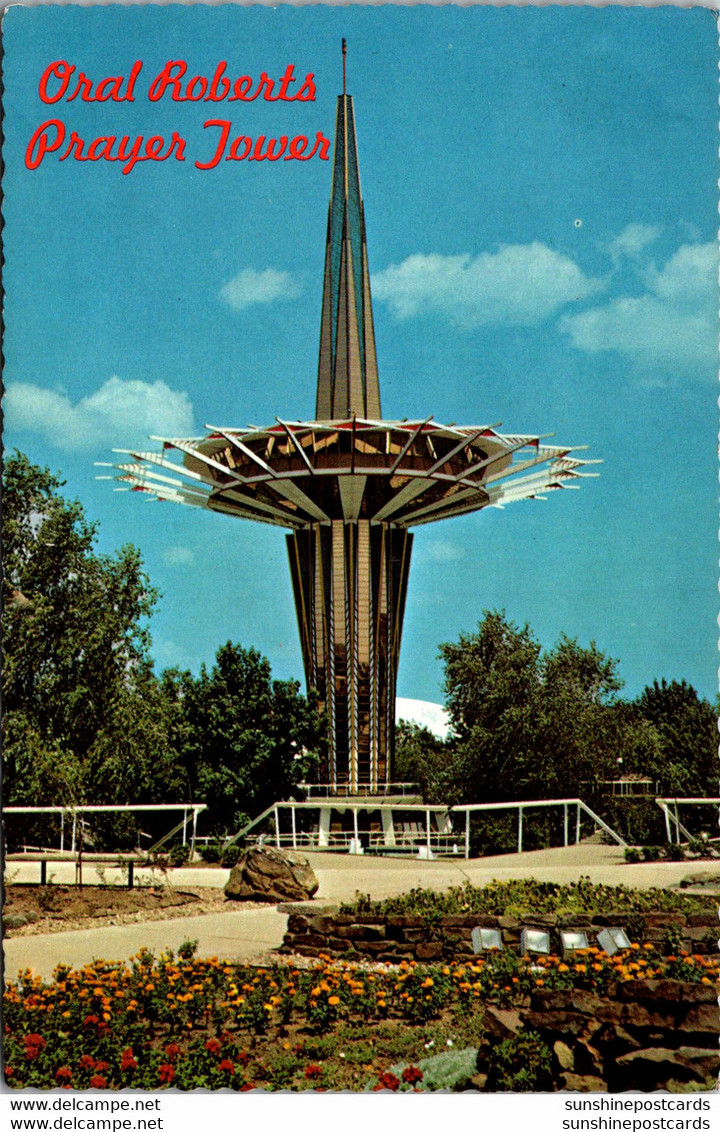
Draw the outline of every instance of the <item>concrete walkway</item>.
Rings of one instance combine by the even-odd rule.
[[[557,883],[570,883],[585,875],[595,882],[640,888],[677,886],[683,878],[716,874],[720,888],[720,863],[711,861],[650,863],[626,866],[620,847],[583,842],[577,846],[469,860],[456,858],[426,861],[415,858],[378,858],[313,852],[306,854],[320,884],[315,900],[318,905],[352,899],[357,891],[378,899],[420,887],[443,890],[467,881],[480,886],[496,880],[531,877]],[[5,941],[5,976],[12,978],[20,968],[29,967],[46,978],[60,962],[80,967],[94,958],[126,960],[144,946],[158,953],[168,947],[174,950],[186,939],[199,939],[198,955],[245,961],[280,946],[288,918],[273,907],[254,906],[226,912],[42,935],[13,937]],[[171,871],[170,880],[175,888],[223,887],[229,870],[194,867]],[[17,883],[37,881],[39,865],[12,861],[7,865],[7,880]],[[74,882],[74,864],[57,862],[48,869],[55,884]],[[113,883],[112,869],[104,869],[105,881]],[[91,870],[86,865],[85,882],[91,884]],[[147,881],[160,879],[156,873],[147,875]],[[142,880],[144,869],[135,874]]]
[[[683,878],[715,871],[720,883],[720,861],[656,862],[627,866],[624,860],[624,851],[618,846],[586,842],[565,847],[466,860],[460,856],[428,861],[412,857],[377,857],[321,852],[304,852],[320,882],[316,900],[333,901],[352,898],[356,891],[369,894],[376,899],[401,893],[417,886],[439,890],[470,880],[473,884],[485,884],[495,878],[504,880],[530,876],[557,883],[568,883],[585,875],[597,883],[622,884],[638,888],[675,886]],[[169,870],[166,879],[159,869],[135,869],[136,883],[141,885],[170,883],[174,888],[223,888],[230,870],[198,866]],[[40,873],[40,863],[15,860],[6,863],[6,883],[37,883]],[[124,873],[106,865],[99,875],[87,861],[83,873],[85,883],[122,884]],[[73,862],[49,862],[48,879],[55,884],[74,884],[75,868]]]
[[[158,954],[169,947],[175,952],[182,941],[198,939],[197,954],[204,957],[213,956],[228,960],[247,960],[280,947],[288,918],[280,914],[273,905],[261,909],[255,906],[225,913],[219,913],[40,935],[15,936],[4,941],[4,961],[6,978],[13,979],[19,970],[29,967],[37,974],[47,979],[59,963],[79,968],[95,959],[124,961],[145,947]]]

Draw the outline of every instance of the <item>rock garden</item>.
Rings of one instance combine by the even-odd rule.
[[[710,899],[661,890],[643,893],[583,881],[569,886],[514,881],[435,894],[423,891],[375,904],[363,896],[334,912],[315,911],[310,903],[291,913],[285,953],[267,966],[249,966],[197,958],[190,940],[174,955],[143,952],[127,963],[95,963],[80,970],[60,969],[46,982],[27,972],[6,986],[4,1006],[6,1076],[9,1086],[45,1088],[193,1088],[431,1091],[441,1089],[491,1091],[693,1091],[713,1088],[718,1072],[718,952],[688,932],[716,933],[717,913]],[[471,925],[497,924],[503,949],[473,952]],[[523,924],[548,930],[550,951],[522,953],[519,941]],[[599,925],[623,925],[629,944],[610,954],[596,940]],[[318,954],[301,955],[292,938],[302,935],[343,941],[342,949],[318,946]],[[563,952],[558,943],[564,925],[585,928],[588,946]],[[414,954],[423,942],[436,947],[423,961]]]

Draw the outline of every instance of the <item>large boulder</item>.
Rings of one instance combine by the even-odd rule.
[[[246,849],[232,870],[224,889],[226,899],[257,901],[273,903],[289,900],[306,900],[312,898],[318,889],[318,881],[306,858],[297,852],[278,849],[270,846],[263,846]]]

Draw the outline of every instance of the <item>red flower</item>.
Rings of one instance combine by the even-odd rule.
[[[121,1071],[133,1070],[138,1067],[138,1062],[134,1057],[132,1049],[129,1047],[122,1051],[121,1060]]]
[[[158,1075],[161,1082],[167,1084],[171,1083],[175,1075],[175,1071],[172,1065],[166,1063],[160,1065],[158,1068]]]
[[[14,1069],[12,1066],[6,1065],[4,1070],[6,1078],[11,1078],[14,1074]]]
[[[181,1054],[181,1047],[177,1043],[173,1042],[166,1047],[165,1052],[171,1062],[177,1059]]]
[[[221,1043],[215,1038],[210,1038],[205,1043],[205,1049],[210,1053],[216,1056],[219,1056],[221,1049]]]
[[[310,1079],[316,1079],[322,1077],[322,1067],[316,1064],[310,1064],[305,1067],[304,1074],[305,1078]]]
[[[221,1070],[229,1073],[233,1075],[235,1071],[233,1062],[229,1059],[225,1058],[226,1059],[221,1060],[218,1067]]]
[[[66,1066],[62,1066],[56,1071],[55,1078],[60,1084],[70,1082],[72,1077],[72,1071],[70,1067]]]
[[[246,1051],[242,1051],[237,1055],[237,1059],[243,1067],[247,1067],[251,1059],[250,1054]]]
[[[91,1014],[86,1016],[83,1022],[83,1027],[96,1026],[99,1024],[99,1018],[97,1015]]]
[[[91,1088],[102,1089],[107,1088],[107,1080],[105,1076],[97,1074],[95,1074],[90,1080],[89,1084]]]
[[[35,1060],[46,1046],[47,1042],[40,1034],[32,1033],[24,1037],[25,1051],[26,1060],[31,1061]]]
[[[423,1072],[417,1067],[412,1065],[405,1068],[402,1073],[402,1081],[408,1084],[414,1084],[423,1079]]]
[[[110,1069],[110,1064],[104,1061],[97,1061],[95,1064],[95,1069],[96,1073],[103,1073]]]
[[[80,1060],[79,1064],[80,1068],[85,1069],[95,1069],[95,1059],[91,1055],[87,1054],[83,1054]]]
[[[400,1085],[400,1081],[395,1075],[387,1071],[382,1073],[378,1079],[378,1085],[376,1086],[374,1091],[379,1091],[386,1089],[394,1092],[397,1091]]]
[[[256,1085],[251,1082],[247,1082],[240,1086],[240,1091],[251,1091],[255,1089]]]

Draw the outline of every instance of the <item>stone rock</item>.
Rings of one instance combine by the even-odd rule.
[[[551,1010],[553,1011],[530,1011],[525,1014],[523,1019],[528,1028],[536,1030],[542,1034],[549,1034],[561,1037],[565,1035],[576,1037],[584,1031],[589,1020],[587,1016],[576,1011]]]
[[[687,915],[687,921],[688,927],[693,928],[705,927],[711,929],[718,929],[720,926],[717,913],[709,912],[704,913],[691,913]]]
[[[681,888],[685,888],[693,886],[712,885],[720,885],[720,868],[717,867],[701,872],[692,873],[681,879],[679,883]]]
[[[580,1074],[585,1075],[597,1075],[602,1076],[604,1063],[603,1058],[599,1051],[587,1041],[581,1038],[576,1043],[574,1048],[575,1062],[575,1067]]]
[[[225,898],[236,900],[248,900],[275,903],[287,900],[310,899],[318,890],[318,881],[306,858],[293,851],[287,851],[267,846],[246,849],[232,870],[224,889]]]
[[[573,988],[568,989],[548,990],[535,990],[532,995],[532,1008],[537,1011],[564,1011],[571,1010],[595,1016],[602,1001],[599,997],[591,991]]]
[[[417,959],[423,961],[442,958],[443,952],[443,945],[439,942],[431,942],[427,943],[419,943],[416,949]]]
[[[347,926],[336,926],[334,932],[338,937],[356,941],[361,940],[376,940],[385,938],[385,926],[373,925],[351,924]]]
[[[483,1019],[483,1026],[486,1035],[499,1042],[515,1036],[521,1031],[523,1024],[518,1010],[504,1009],[490,1005],[486,1009]]]
[[[603,1055],[612,1056],[642,1048],[643,1043],[626,1030],[623,1026],[617,1023],[604,1023],[593,1036],[593,1042]]]
[[[553,1045],[553,1051],[559,1065],[562,1070],[572,1071],[575,1067],[574,1057],[572,1049],[564,1042],[557,1040]]]
[[[666,979],[656,979],[646,980],[636,979],[620,983],[616,991],[618,1000],[628,1002],[633,1001],[650,1003],[652,1008],[660,1005],[712,1003],[717,1002],[717,993],[712,985],[704,984],[690,984],[680,980]]]
[[[717,1075],[720,1054],[718,1050],[702,1050],[689,1047],[670,1049],[657,1047],[635,1051],[616,1058],[614,1069],[618,1078],[611,1083],[611,1089],[649,1091],[661,1088],[669,1081],[703,1083],[708,1077]]]
[[[516,917],[505,915],[499,915],[497,919],[498,926],[502,929],[510,931],[517,930],[520,928],[520,922]]]
[[[684,914],[675,912],[651,912],[645,914],[644,918],[646,931],[674,926],[680,927],[685,925],[686,921],[686,917]]]
[[[716,1035],[720,1034],[720,1013],[716,1004],[704,1003],[689,1009],[684,1019],[677,1025],[677,1029],[685,1035],[689,1033],[698,1033]]]
[[[562,1074],[563,1090],[585,1093],[598,1092],[608,1092],[608,1087],[605,1081],[600,1077],[588,1075],[579,1075],[572,1072],[566,1072]]]

